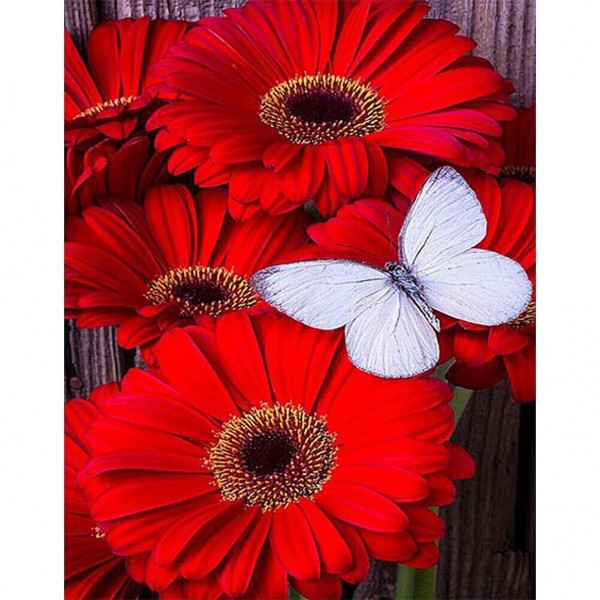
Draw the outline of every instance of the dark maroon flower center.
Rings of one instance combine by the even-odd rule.
[[[342,94],[327,90],[316,90],[306,93],[302,93],[289,99],[287,103],[287,110],[294,116],[308,123],[313,123],[317,124],[330,123],[341,121],[346,123],[351,121],[359,112],[359,107],[349,98]]]
[[[242,451],[242,458],[246,468],[249,472],[259,476],[266,476],[275,473],[283,473],[290,463],[298,448],[297,444],[290,436],[287,432],[279,430],[269,430],[261,433],[255,436],[247,442]]]
[[[223,287],[215,283],[208,281],[202,281],[200,282],[186,282],[175,288],[174,295],[183,302],[196,306],[215,302],[224,301],[229,297],[228,291]]]

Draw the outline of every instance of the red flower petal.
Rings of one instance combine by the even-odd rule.
[[[102,23],[95,28],[88,41],[87,53],[90,69],[94,74],[104,98],[111,99],[122,97],[120,82],[121,70],[119,55],[119,28],[112,23]]]
[[[536,395],[536,354],[535,343],[531,343],[524,347],[522,351],[504,357],[504,362],[508,375],[515,401],[520,402],[528,402],[534,400]]]
[[[286,507],[275,512],[273,519],[270,538],[273,549],[284,567],[291,575],[299,579],[306,579],[311,580],[318,579],[321,573],[321,568],[318,551],[314,536],[306,517],[300,507],[293,503]],[[293,545],[289,543],[291,539],[295,540]],[[296,548],[302,548],[302,552],[298,552]]]
[[[157,338],[160,332],[155,322],[142,317],[131,316],[120,326],[117,332],[117,339],[120,346],[127,349],[131,349],[149,342]]]
[[[414,536],[418,543],[431,542],[436,541],[444,535],[444,522],[434,513],[425,507],[419,506],[406,506],[402,508],[410,518],[410,531]]]
[[[495,355],[508,355],[521,350],[530,342],[531,338],[521,333],[517,330],[508,326],[492,328],[489,333],[488,344]]]
[[[188,189],[181,185],[161,186],[151,189],[146,197],[144,207],[149,226],[163,253],[168,264],[185,266],[191,265],[195,258],[192,244],[198,239],[197,216],[195,202]]]
[[[288,576],[272,549],[270,544],[265,544],[261,557],[257,566],[247,594],[252,598],[267,600],[278,600],[283,597],[288,593]]]
[[[325,576],[316,581],[302,581],[292,577],[292,585],[301,595],[309,600],[333,600],[341,597],[341,582],[339,578],[334,576]]]
[[[329,573],[342,574],[350,570],[353,565],[353,557],[350,549],[340,533],[333,523],[317,505],[313,502],[300,501],[300,506],[309,524],[315,539],[324,570]]]
[[[345,467],[338,467],[334,474],[334,482],[350,483],[355,482],[372,489],[386,497],[398,502],[413,502],[427,497],[429,488],[425,479],[410,471],[389,466],[349,465]]]
[[[222,510],[215,516],[214,511],[211,519],[206,519],[202,526],[197,528],[193,551],[188,552],[181,564],[180,569],[183,576],[189,578],[201,578],[210,574],[234,547],[239,539],[244,536],[246,531],[251,530],[253,525],[259,531],[263,531],[259,526],[261,520],[257,510],[251,510],[245,511],[240,505],[234,506],[226,510]]]
[[[502,359],[495,357],[490,361],[478,366],[472,366],[458,362],[453,365],[446,374],[447,379],[452,383],[469,389],[483,389],[492,387],[501,381],[506,375],[506,373]]]
[[[414,539],[410,534],[405,532],[395,533],[385,533],[366,530],[362,530],[361,535],[367,545],[369,552],[375,559],[390,562],[404,562],[412,558],[417,552],[417,545]]]
[[[232,522],[234,534],[239,537],[239,531],[235,528],[236,518],[230,518],[236,513],[236,507],[218,503],[206,503],[183,519],[179,519],[160,539],[153,552],[153,558],[158,564],[167,565],[174,562],[190,544],[201,530],[205,529],[206,525],[212,520],[220,520],[220,515],[227,514],[227,522]],[[199,561],[202,566],[203,573],[211,573],[211,565],[216,565],[231,546],[227,547],[227,539],[219,538],[220,545],[214,554],[202,555],[202,559],[206,558],[210,561],[207,565],[205,560]],[[255,515],[255,511],[239,512],[237,520],[239,523],[241,514],[243,522],[247,524]],[[213,547],[204,543],[199,552]],[[224,553],[219,555],[219,550],[224,547]],[[183,562],[182,569],[186,569],[185,565],[190,563]],[[199,572],[198,577],[202,577]]]
[[[93,515],[98,522],[128,516],[139,512],[169,505],[175,502],[198,497],[215,491],[208,476],[203,473],[194,476],[180,474],[140,475],[133,481],[125,481],[117,488],[107,490],[95,500]],[[87,488],[95,484],[89,481],[86,485],[86,493],[88,493]]]
[[[412,568],[419,569],[429,568],[435,566],[439,560],[440,555],[438,546],[434,543],[428,543],[419,545],[417,555],[410,560],[404,562],[405,565]]]
[[[198,406],[210,406],[212,413],[223,420],[227,420],[231,414],[236,414],[238,410],[228,391],[211,365],[184,330],[174,330],[162,339],[166,341],[156,353],[163,373],[167,380],[189,400]]]
[[[365,579],[369,572],[370,566],[369,555],[363,539],[356,529],[349,525],[341,521],[337,521],[336,525],[342,534],[348,545],[351,548],[354,559],[354,565],[352,570],[343,575],[344,580],[353,583],[357,583]]]
[[[402,531],[409,524],[406,516],[398,506],[383,496],[366,487],[354,484],[330,482],[316,498],[316,503],[329,514],[337,518],[362,528],[375,531],[390,532]]]
[[[463,449],[451,443],[448,443],[444,446],[450,451],[450,460],[448,465],[444,472],[446,476],[455,479],[467,479],[473,477],[475,473],[475,464],[473,458]]]
[[[220,580],[224,591],[232,597],[240,597],[245,593],[249,586],[262,550],[265,543],[271,527],[271,515],[261,515],[254,527],[250,528],[246,537],[243,542],[236,545],[223,569]]]
[[[459,327],[456,330],[454,340],[454,353],[457,361],[476,367],[488,362],[494,358],[495,354],[488,346],[488,337],[485,332],[473,331],[466,330]]]

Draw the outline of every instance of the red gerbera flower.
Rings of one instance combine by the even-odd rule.
[[[468,180],[481,202],[488,221],[488,232],[479,246],[505,255],[519,262],[526,271],[534,287],[533,299],[523,314],[510,323],[494,327],[486,327],[463,323],[456,328],[454,338],[454,354],[456,361],[445,376],[453,383],[471,389],[481,389],[491,387],[508,376],[514,399],[519,402],[535,400],[535,187],[513,179],[505,180],[501,185],[492,177],[472,177]]]
[[[280,315],[231,313],[216,321],[213,330],[193,327],[168,332],[155,347],[159,369],[128,371],[120,391],[103,400],[99,418],[89,430],[87,440],[94,450],[82,483],[94,515],[115,551],[125,556],[151,555],[145,564],[148,577],[155,568],[176,570],[177,579],[165,578],[159,591],[193,598],[286,598],[288,581],[308,598],[339,598],[340,578],[354,583],[366,577],[369,557],[421,567],[435,564],[438,555],[435,541],[443,535],[443,522],[426,507],[451,502],[455,492],[451,479],[472,476],[472,459],[448,442],[453,429],[453,413],[447,405],[452,395],[448,385],[432,379],[386,380],[358,371],[347,359],[341,333],[312,330]]]
[[[148,70],[156,61],[162,57],[168,48],[182,38],[189,24],[181,21],[151,21],[147,16],[138,20],[126,19],[103,22],[92,31],[87,42],[87,55],[88,69],[69,35],[65,31],[65,114],[66,140],[68,144],[75,144],[99,136],[120,140],[129,137],[136,126],[140,111],[148,106],[153,97],[148,90],[155,80]]]
[[[389,161],[396,156],[438,160],[447,164],[473,166],[496,172],[504,160],[499,138],[503,132],[498,122],[512,117],[515,112],[504,104],[513,87],[484,60],[467,55],[476,43],[457,34],[458,27],[444,20],[423,20],[429,6],[420,1],[389,2],[381,0],[340,1],[298,0],[290,3],[277,0],[251,0],[243,7],[226,11],[226,18],[205,18],[156,66],[157,77],[162,79],[159,94],[174,101],[154,112],[147,125],[151,128],[162,128],[157,138],[157,148],[175,148],[168,167],[175,175],[194,168],[196,184],[206,187],[229,183],[231,213],[240,218],[261,208],[281,214],[313,198],[320,214],[331,215],[346,201],[363,195],[384,193],[389,182]]]
[[[118,385],[109,384],[95,389],[89,401],[80,398],[69,401],[65,407],[65,597],[69,600],[81,600],[85,598],[120,599],[137,597],[140,587],[127,573],[124,558],[113,554],[105,539],[105,534],[91,517],[84,497],[77,484],[77,478],[88,459],[88,450],[84,440],[84,434],[97,413],[97,404],[101,398],[118,392]]]
[[[77,146],[67,148],[65,168],[65,205],[67,213],[79,213],[82,209],[94,204],[103,199],[124,199],[142,201],[148,188],[154,185],[166,183],[168,175],[166,169],[166,156],[162,153],[154,152],[149,137],[144,134],[127,140],[123,145],[110,140],[105,140],[87,149]]]
[[[308,220],[303,212],[277,217],[261,214],[243,223],[235,223],[226,213],[225,191],[219,189],[204,192],[195,197],[182,185],[151,187],[142,206],[129,201],[110,200],[86,209],[80,217],[70,217],[66,224],[66,316],[77,318],[80,327],[96,327],[118,323],[118,340],[121,346],[130,348],[153,341],[163,332],[172,327],[186,325],[233,310],[259,308],[259,299],[248,281],[250,275],[260,268],[285,259],[287,254],[307,244],[305,230]]]

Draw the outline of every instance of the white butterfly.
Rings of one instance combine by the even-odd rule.
[[[252,276],[252,283],[264,300],[297,321],[317,329],[330,330],[345,326],[345,339],[349,358],[359,369],[386,378],[408,378],[434,367],[439,359],[439,347],[435,331],[441,330],[433,309],[469,323],[491,326],[510,321],[523,312],[531,299],[531,284],[524,270],[517,262],[495,252],[472,248],[485,237],[487,223],[476,194],[452,167],[441,167],[429,177],[408,212],[398,239],[398,263],[388,262],[383,269],[354,261],[337,259],[304,261],[264,268]]]

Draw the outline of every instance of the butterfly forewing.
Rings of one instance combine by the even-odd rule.
[[[417,196],[408,213],[399,236],[399,260],[415,275],[428,267],[439,264],[473,247],[485,237],[487,223],[480,204],[475,194],[462,177],[451,166],[438,169],[429,177]]]
[[[252,284],[265,301],[289,316],[311,327],[327,330],[335,329],[347,324],[359,314],[370,309],[387,293],[391,279],[390,275],[382,270],[355,261],[331,259],[296,262],[264,268],[252,276]]]

